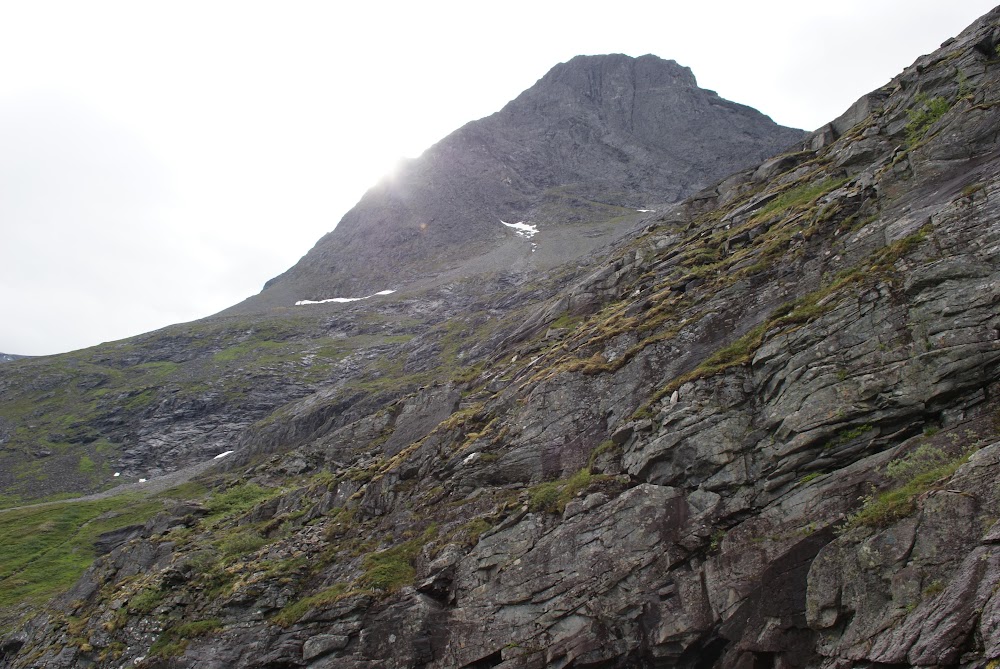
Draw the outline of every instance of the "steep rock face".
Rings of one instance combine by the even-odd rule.
[[[591,268],[562,276],[559,293],[496,329],[486,316],[464,352],[478,363],[469,374],[435,381],[379,407],[343,407],[335,393],[313,393],[247,434],[201,521],[185,507],[168,509],[112,549],[47,612],[0,641],[0,655],[11,667],[504,667],[969,667],[993,667],[1000,659],[1000,579],[998,391],[1000,387],[1000,146],[1000,10],[995,10],[791,151],[739,173],[656,217]],[[420,358],[449,340],[414,338],[400,367],[423,370]]]
[[[514,234],[499,223],[525,221],[549,229],[605,221],[651,206],[673,202],[742,167],[761,160],[801,138],[802,132],[779,126],[755,110],[722,99],[713,92],[698,88],[689,68],[651,56],[580,56],[556,67],[497,114],[465,125],[369,191],[354,209],[294,267],[268,283],[263,293],[240,306],[244,309],[338,296],[357,296],[399,286],[405,280],[423,279],[457,265],[456,258],[479,257]],[[567,261],[594,246],[586,243],[588,229],[577,229],[575,243],[559,243],[548,264]],[[466,275],[492,266],[489,258],[464,266]]]

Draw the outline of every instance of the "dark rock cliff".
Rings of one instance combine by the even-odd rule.
[[[1000,8],[797,145],[646,219],[644,228],[597,256],[544,276],[544,287],[505,284],[502,276],[437,287],[380,307],[379,323],[394,309],[407,317],[408,336],[344,358],[338,382],[295,400],[244,432],[237,452],[205,482],[197,504],[176,492],[147,523],[103,535],[102,555],[72,589],[0,641],[0,656],[9,667],[504,667],[846,668],[995,667],[1000,663],[1000,487],[1000,311]],[[368,384],[349,393],[348,367]]]

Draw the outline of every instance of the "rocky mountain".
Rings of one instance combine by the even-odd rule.
[[[63,461],[94,482],[119,442],[134,434],[137,467],[158,451],[142,441],[183,430],[159,446],[194,460],[189,442],[202,444],[200,471],[131,484],[122,494],[0,511],[0,663],[10,667],[513,668],[558,667],[816,668],[995,667],[1000,661],[1000,408],[996,400],[1000,378],[1000,7],[790,149],[737,172],[671,207],[653,212],[610,245],[524,277],[518,272],[482,273],[416,283],[393,294],[346,304],[324,304],[229,315],[66,356],[13,362],[0,370],[7,463]],[[25,497],[23,482],[44,471],[22,466],[3,489]]]
[[[801,139],[804,133],[777,125],[756,110],[722,99],[712,91],[700,89],[690,69],[654,56],[580,56],[558,66],[496,114],[467,124],[378,184],[297,265],[269,282],[262,293],[239,306],[238,311],[293,305],[297,301],[368,295],[381,290],[448,281],[519,265],[529,272],[561,265],[614,239],[639,209],[659,208],[705,187],[736,170],[754,164]],[[541,231],[529,246],[500,222],[534,224]]]
[[[0,362],[7,362],[22,358],[26,356],[23,356],[11,354],[0,353]]]
[[[393,179],[379,184],[296,266],[255,297],[217,317],[62,356],[34,360],[0,375],[0,493],[20,501],[74,492],[92,492],[126,479],[152,478],[239,447],[254,424],[290,402],[319,392],[341,409],[360,401],[377,407],[470,362],[467,352],[458,350],[465,322],[480,328],[487,318],[525,318],[536,300],[552,294],[568,276],[565,263],[634,230],[649,213],[635,210],[675,199],[801,139],[803,132],[780,127],[758,112],[698,88],[689,69],[655,57],[617,56],[580,57],[561,65],[495,115],[469,124],[440,142]],[[371,295],[389,287],[399,290],[391,299],[294,307],[299,300]],[[404,375],[383,369],[394,347],[416,337]],[[529,218],[543,230],[533,237],[500,224],[500,216],[513,223]]]

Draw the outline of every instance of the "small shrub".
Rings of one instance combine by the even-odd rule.
[[[709,550],[714,552],[714,551],[718,550],[727,533],[725,529],[721,528],[716,528],[712,533],[709,545]]]
[[[951,459],[942,449],[926,444],[922,444],[916,450],[902,458],[890,462],[886,467],[886,475],[893,480],[905,483],[920,475],[934,470]]]
[[[529,509],[533,512],[554,510],[558,502],[562,486],[561,482],[557,481],[542,483],[532,487],[529,491]]]

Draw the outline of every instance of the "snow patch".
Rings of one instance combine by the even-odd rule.
[[[656,210],[648,209],[637,209],[636,211],[640,213],[654,213],[655,211]]]
[[[121,475],[121,473],[120,472],[116,472],[112,475],[115,477],[120,477]]]
[[[144,478],[139,478],[138,481],[140,483],[144,483],[148,480]]]
[[[215,460],[221,459],[233,453],[235,451],[230,450],[219,454],[214,457]]]
[[[522,222],[512,223],[508,223],[501,220],[500,221],[503,225],[514,230],[517,236],[527,239],[531,239],[534,235],[538,233],[538,229],[536,225],[533,225]]]
[[[342,298],[338,297],[315,301],[311,300],[302,300],[295,302],[295,306],[299,306],[315,304],[331,303],[345,303],[369,299],[373,297],[388,295],[397,291],[391,289],[377,292],[373,294],[364,297],[346,298]]]

